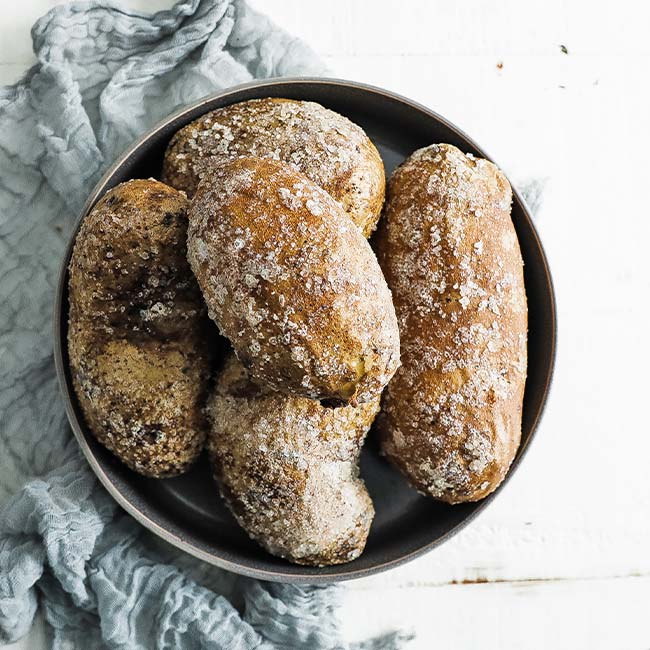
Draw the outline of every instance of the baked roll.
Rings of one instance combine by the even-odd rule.
[[[203,341],[209,323],[199,290],[186,258],[187,198],[181,193],[155,180],[132,180],[118,186],[106,193],[84,220],[77,235],[69,267],[69,304],[68,351],[74,388],[86,421],[97,439],[132,469],[146,476],[162,477],[183,473],[200,453],[205,437],[205,420],[202,410],[209,371],[209,361]]]
[[[389,183],[387,206],[377,240],[378,257],[393,296],[402,342],[402,365],[386,389],[378,422],[384,454],[421,492],[450,503],[481,500],[501,483],[519,447],[527,358],[527,308],[521,252],[510,214],[512,193],[507,179],[493,163],[463,153],[449,144],[438,144],[416,151],[395,171]]]
[[[237,356],[253,377],[278,391],[339,404],[357,404],[373,400],[391,378],[399,363],[399,332],[390,293],[371,247],[337,202],[315,183],[282,162],[255,158],[227,159],[202,180],[189,210],[188,257],[212,317],[233,346]]]
[[[221,493],[237,520],[250,536],[272,554],[298,564],[320,566],[344,563],[355,559],[363,551],[374,514],[373,505],[363,482],[359,477],[358,460],[364,438],[379,408],[379,398],[358,407],[327,408],[313,400],[280,394],[252,380],[233,354],[226,362],[208,404],[210,427],[207,446]]]
[[[193,196],[202,177],[223,157],[249,156],[273,159],[287,163],[332,195],[367,237],[375,229],[382,208],[385,188],[385,174],[382,160],[375,146],[361,128],[346,118],[314,102],[277,98],[263,98],[237,103],[207,113],[177,132],[173,137],[164,156],[162,179],[168,184]]]

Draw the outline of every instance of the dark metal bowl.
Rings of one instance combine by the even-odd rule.
[[[203,560],[238,573],[269,580],[302,583],[318,583],[355,578],[392,568],[427,552],[452,537],[498,495],[499,490],[479,503],[450,506],[420,495],[378,455],[371,433],[362,455],[361,470],[377,510],[364,554],[348,564],[322,568],[301,567],[271,556],[249,538],[232,517],[219,497],[204,458],[185,476],[163,480],[147,479],[129,470],[95,440],[85,424],[72,385],[67,359],[68,263],[79,223],[105,192],[126,179],[159,176],[164,151],[173,133],[204,113],[235,102],[271,96],[315,101],[344,115],[362,126],[377,146],[383,158],[387,174],[416,148],[444,141],[481,157],[490,157],[455,126],[432,111],[398,95],[377,88],[351,82],[326,79],[283,79],[251,83],[201,100],[164,120],[123,154],[96,185],[82,211],[61,264],[54,318],[55,354],[58,375],[72,429],[92,469],[116,501],[138,521],[169,542]],[[525,280],[529,309],[529,370],[524,399],[522,443],[508,476],[512,476],[529,446],[546,401],[554,365],[556,322],[553,288],[547,262],[530,215],[519,194],[515,190],[512,215],[525,263]]]

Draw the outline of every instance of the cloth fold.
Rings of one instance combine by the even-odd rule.
[[[282,648],[398,650],[409,637],[397,632],[351,646],[343,640],[335,617],[341,594],[340,587],[304,587],[266,583],[240,577],[193,559],[155,537],[122,512],[92,475],[69,430],[57,385],[52,356],[51,317],[58,266],[76,215],[101,173],[132,140],[169,113],[214,91],[256,78],[289,75],[323,74],[325,67],[307,46],[279,29],[240,0],[183,0],[167,11],[145,16],[112,2],[77,2],[57,7],[37,22],[31,32],[38,62],[19,83],[0,89],[0,436],[0,642],[14,641],[28,632],[39,603],[47,621],[54,648],[116,649],[187,648],[237,650]]]

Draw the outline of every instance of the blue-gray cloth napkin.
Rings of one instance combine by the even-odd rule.
[[[372,648],[397,649],[403,645],[404,635],[395,633],[349,647],[340,636],[336,617],[339,589],[269,584],[237,576],[206,565],[161,542],[122,512],[92,475],[70,433],[56,381],[52,353],[51,318],[57,271],[69,232],[83,201],[104,170],[134,138],[172,111],[214,91],[255,78],[322,73],[325,68],[310,49],[275,26],[240,0],[185,0],[150,17],[113,2],[77,2],[54,9],[34,25],[32,36],[38,62],[17,85],[0,88],[0,643],[16,640],[28,631],[39,603],[47,622],[53,648],[169,649]]]

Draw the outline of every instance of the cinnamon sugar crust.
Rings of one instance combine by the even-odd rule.
[[[246,101],[221,108],[204,115],[180,130],[174,135],[165,154],[162,175],[163,181],[193,197],[201,178],[223,157],[251,156],[282,161],[306,176],[329,193],[340,203],[347,214],[368,237],[375,228],[383,205],[385,186],[385,174],[382,160],[375,146],[362,129],[348,119],[316,103],[278,98],[265,98]]]
[[[315,183],[281,162],[252,158],[226,160],[203,179],[189,209],[188,257],[212,317],[234,348],[239,359],[255,378],[278,391],[340,404],[368,402],[380,393],[399,365],[399,335],[391,295],[371,247],[337,202]]]
[[[185,257],[188,199],[181,193],[155,180],[132,180],[115,187],[104,196],[84,219],[76,239],[70,263],[68,351],[74,388],[85,418],[95,437],[132,469],[147,476],[161,477],[179,474],[186,470],[200,453],[205,436],[205,421],[202,411],[209,369],[208,356],[203,347],[205,329],[209,323],[199,290]]]
[[[226,362],[208,404],[210,427],[207,446],[221,494],[239,523],[249,535],[272,554],[302,565],[323,566],[343,563],[355,559],[363,552],[374,511],[368,492],[359,476],[358,461],[364,438],[379,408],[379,398],[358,407],[327,408],[313,400],[280,394],[252,379],[233,354]]]
[[[450,145],[440,143],[416,151],[394,173],[389,183],[388,200],[377,239],[378,257],[393,296],[399,324],[402,347],[402,365],[386,389],[378,422],[384,453],[421,492],[450,503],[479,500],[494,490],[502,481],[514,457],[520,441],[523,396],[527,362],[527,310],[522,258],[510,213],[512,194],[507,179],[493,163],[467,155]]]

